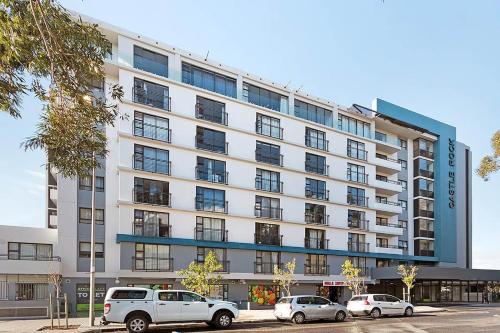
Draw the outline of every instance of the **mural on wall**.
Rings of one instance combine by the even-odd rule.
[[[274,305],[276,302],[279,295],[279,286],[262,285],[249,285],[249,301],[256,303],[260,305]]]

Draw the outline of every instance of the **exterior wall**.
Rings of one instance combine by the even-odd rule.
[[[457,142],[456,147],[456,157],[457,165],[456,169],[457,191],[457,241],[456,245],[457,249],[457,263],[459,267],[471,268],[471,241],[472,227],[471,225],[472,215],[470,191],[471,187],[471,172],[472,168],[471,161],[471,155],[470,148],[463,144],[464,143]]]

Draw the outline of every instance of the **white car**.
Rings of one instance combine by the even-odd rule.
[[[361,295],[353,296],[348,303],[347,306],[348,311],[353,315],[363,315],[370,316],[373,318],[378,318],[383,315],[397,315],[412,316],[414,309],[412,304],[399,299],[391,295],[383,294],[363,294]]]
[[[140,333],[146,332],[150,324],[156,324],[176,322],[205,322],[209,325],[219,328],[227,328],[231,326],[233,320],[239,316],[239,311],[236,303],[213,300],[192,292],[183,290],[155,290],[133,287],[115,287],[109,289],[106,295],[104,305],[104,314],[101,320],[101,324],[116,323],[125,323],[129,332]]]
[[[302,324],[306,321],[323,319],[334,320],[340,322],[345,320],[347,315],[347,309],[343,306],[337,303],[332,302],[325,298],[319,296],[307,295],[295,296],[283,297],[275,304],[274,315],[279,321],[285,321],[289,320],[297,324]]]

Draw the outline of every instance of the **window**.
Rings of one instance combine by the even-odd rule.
[[[160,292],[158,295],[159,300],[162,301],[178,301],[177,292]]]
[[[338,116],[338,129],[344,131],[357,135],[364,137],[369,138],[371,137],[370,124],[362,121],[339,113]]]
[[[408,242],[403,240],[399,240],[398,243],[398,248],[405,250],[409,249],[408,248]]]
[[[419,198],[414,200],[414,216],[417,217],[422,217],[433,218],[434,216],[434,201],[432,200],[421,198]]]
[[[219,153],[227,154],[228,145],[225,139],[225,132],[223,132],[197,126],[196,135],[196,146],[197,148],[211,151]]]
[[[386,238],[381,238],[377,237],[376,240],[376,246],[379,247],[388,248],[388,239]]]
[[[91,243],[89,242],[80,242],[79,245],[79,257],[82,258],[90,258],[91,254]],[[95,258],[104,258],[104,243],[95,243]]]
[[[327,247],[326,243],[325,230],[306,228],[305,231],[305,248],[322,249],[326,249]]]
[[[307,254],[306,256],[305,269],[304,274],[309,275],[328,275],[329,273],[327,262],[327,256],[323,254]]]
[[[375,139],[379,141],[387,142],[387,134],[376,131],[375,134]]]
[[[357,159],[366,161],[367,159],[368,154],[366,150],[365,149],[365,145],[364,143],[349,139],[347,139],[347,156]]]
[[[310,128],[306,127],[305,138],[305,142],[306,146],[326,151],[328,151],[328,140],[326,140],[326,134],[325,132]]]
[[[399,180],[400,183],[402,187],[402,190],[407,190],[407,181],[405,180]]]
[[[217,284],[215,285],[210,285],[209,288],[209,293],[208,297],[212,299],[228,301],[228,284]]]
[[[400,159],[398,159],[398,161],[401,165],[401,168],[406,170],[407,168],[407,161]]]
[[[92,209],[90,208],[86,208],[80,207],[79,210],[79,223],[91,224],[92,214]],[[95,220],[96,224],[100,224],[100,225],[104,224],[104,210],[102,209],[95,209]]]
[[[296,302],[299,304],[304,305],[313,304],[314,299],[312,298],[314,297],[298,297]]]
[[[163,181],[147,179],[135,177],[134,180],[134,202],[142,203],[146,203],[156,205],[170,206],[169,183]]]
[[[236,79],[199,67],[183,62],[182,65],[182,82],[188,84],[224,95],[229,97],[236,98]]]
[[[92,176],[80,176],[79,179],[79,188],[80,190],[84,190],[91,191],[92,189]],[[96,176],[96,186],[95,190],[98,192],[103,192],[104,190],[104,177]]]
[[[399,200],[399,204],[402,208],[403,210],[407,210],[407,201],[403,200]]]
[[[170,112],[170,105],[169,88],[165,86],[151,82],[136,78],[134,78],[134,82],[133,95],[134,102],[165,110]]]
[[[416,158],[414,161],[414,172],[415,176],[421,176],[427,178],[433,179],[434,177],[434,162],[423,158]]]
[[[359,228],[363,229],[367,228],[366,212],[362,211],[348,209],[348,227],[353,228]]]
[[[281,265],[280,252],[262,251],[256,251],[255,273],[263,273],[272,274],[274,270],[274,266],[277,265],[279,268]]]
[[[140,145],[134,144],[134,169],[139,170],[155,173],[167,174],[168,175],[170,174],[169,151],[157,148],[148,147]]]
[[[248,102],[254,104],[267,108],[280,112],[284,113],[288,113],[288,97],[279,94],[269,90],[243,82],[243,100]]]
[[[260,196],[255,196],[255,216],[262,218],[281,219],[280,199]]]
[[[325,305],[330,304],[330,301],[322,297],[313,297],[313,304],[318,305]]]
[[[170,237],[169,215],[168,213],[164,213],[141,210],[136,209],[134,212],[134,220],[133,229],[134,235],[144,236],[149,237]]]
[[[418,139],[413,141],[414,149],[414,156],[420,156],[432,159],[434,158],[434,143],[428,140],[427,140],[420,138]]]
[[[407,226],[407,221],[403,220],[398,220],[398,226],[401,228],[407,229],[408,225]]]
[[[202,296],[200,296],[200,295],[188,292],[180,292],[179,295],[180,300],[184,302],[202,302],[203,300]]]
[[[133,259],[134,265],[133,270],[140,271],[169,271],[173,270],[172,259],[170,256],[170,246],[168,245],[145,244],[141,243],[135,243],[135,255]]]
[[[148,50],[138,46],[134,45],[134,68],[146,71],[164,77],[168,77],[168,57],[164,55]]]
[[[326,158],[323,156],[321,156],[309,153],[306,153],[305,168],[306,172],[311,172],[323,175],[327,175],[328,173],[328,167],[326,164]]]
[[[283,164],[283,158],[280,152],[280,146],[257,141],[256,144],[256,161],[262,162],[270,164],[282,166]]]
[[[260,223],[255,223],[255,243],[258,244],[274,245],[281,246],[280,226],[276,224]]]
[[[399,145],[401,148],[402,149],[407,150],[407,141],[403,139],[399,138],[398,141],[399,141]]]
[[[376,224],[379,225],[384,226],[388,226],[388,218],[382,217],[376,217]]]
[[[143,299],[147,296],[147,291],[135,290],[117,290],[112,294],[111,298],[114,299]]]
[[[23,243],[13,242],[8,242],[8,260],[28,260],[39,261],[52,260],[52,244]]]
[[[24,283],[17,282],[15,285],[15,293],[16,291],[15,297],[16,301],[37,300],[44,300],[49,298],[48,283]]]
[[[134,135],[164,142],[171,143],[171,132],[169,128],[169,119],[150,115],[139,112],[134,112]]]
[[[225,200],[225,190],[220,190],[196,186],[196,192],[195,207],[197,210],[227,213],[227,204]]]
[[[224,103],[212,100],[199,96],[197,96],[196,105],[196,118],[201,119],[220,124],[227,125],[228,117],[227,113],[225,111],[225,105]]]
[[[351,262],[354,267],[361,269],[360,275],[362,276],[366,276],[367,274],[367,267],[366,258],[364,257],[355,257],[351,256],[347,258],[351,261]]]
[[[332,111],[295,99],[294,102],[294,112],[295,116],[304,119],[317,123],[331,127],[333,127],[333,115]]]
[[[256,114],[256,133],[263,135],[268,136],[279,139],[283,139],[283,130],[280,126],[280,119],[260,114]]]
[[[349,163],[347,165],[347,179],[351,181],[366,184],[368,183],[368,176],[365,172],[365,166]]]
[[[229,270],[227,258],[227,249],[221,248],[216,248],[198,247],[197,250],[197,259],[196,259],[198,263],[204,263],[206,257],[211,251],[215,255],[217,262],[223,266],[220,270],[216,270],[219,272],[229,272]]]
[[[225,220],[218,218],[213,218],[197,216],[196,219],[196,227],[195,232],[197,240],[214,241],[227,241],[227,232],[225,229]]]
[[[326,188],[326,182],[309,178],[306,178],[305,195],[308,198],[314,198],[320,200],[329,200],[329,192]]]
[[[326,214],[326,206],[324,205],[313,204],[309,203],[305,203],[305,222],[308,224],[318,224],[327,225],[328,223],[328,217]]]
[[[196,179],[205,180],[210,182],[217,183],[227,184],[228,179],[228,175],[226,171],[226,162],[217,160],[197,156]]]
[[[414,222],[414,236],[417,237],[421,237],[434,238],[434,222],[433,220],[423,219],[416,219]]]
[[[348,249],[349,251],[360,252],[368,252],[369,250],[369,244],[365,242],[365,236],[364,234],[352,233],[348,233]]]
[[[431,180],[419,177],[414,180],[414,196],[417,197],[421,196],[424,197],[430,198],[434,198],[434,182]]]
[[[434,240],[417,239],[414,244],[415,246],[415,255],[428,256],[434,256]]]
[[[256,174],[255,185],[256,189],[265,191],[278,193],[282,193],[282,183],[280,180],[280,173],[272,171],[256,168]]]
[[[365,190],[360,188],[350,187],[350,185],[347,189],[347,200],[348,204],[356,205],[361,206],[368,206],[368,199],[365,195]]]

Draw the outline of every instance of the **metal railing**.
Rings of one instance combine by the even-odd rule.
[[[134,135],[151,139],[168,143],[171,143],[172,131],[171,129],[159,126],[146,123],[138,119],[134,119],[134,128],[133,126]]]
[[[348,227],[354,229],[369,230],[369,220],[363,219],[353,219],[349,220],[348,218]]]
[[[150,192],[142,190],[137,189],[133,189],[133,199],[134,203],[143,203],[155,205],[160,205],[164,206],[171,207],[171,193],[167,193],[163,192],[163,193]]]
[[[390,223],[387,221],[377,220],[376,223],[376,225],[389,227],[396,228],[402,228],[402,226],[399,222],[398,224]]]
[[[304,240],[304,244],[305,248],[314,249],[328,249],[329,247],[329,239],[327,239],[323,237],[305,237]]]
[[[168,65],[166,64],[160,63],[148,58],[142,56],[138,54],[134,54],[134,68],[135,68],[164,77],[168,77]]]
[[[284,266],[283,263],[267,262],[254,262],[254,273],[257,274],[273,274],[274,272],[274,267],[276,266],[282,270]]]
[[[348,242],[348,251],[355,252],[369,252],[369,243],[353,242]]]
[[[415,253],[416,256],[426,256],[433,257],[434,255],[434,250],[416,250]]]
[[[167,175],[171,175],[171,161],[154,158],[147,157],[141,154],[133,154],[133,168],[136,170],[140,170],[155,173],[159,173]]]
[[[255,127],[256,133],[262,135],[271,137],[276,138],[282,140],[283,138],[283,133],[284,129],[282,127],[274,126],[270,124],[265,124],[259,121],[255,122]]]
[[[269,179],[263,179],[262,176],[256,176],[255,179],[255,188],[258,190],[266,191],[268,192],[283,193],[283,182]]]
[[[434,218],[434,211],[424,210],[420,209],[417,207],[415,207],[414,210],[414,217],[421,217]]]
[[[368,174],[359,172],[355,172],[349,169],[347,171],[347,180],[352,181],[357,183],[368,184]]]
[[[255,150],[255,157],[256,161],[274,165],[283,166],[283,155],[281,154],[278,156],[271,156],[263,155],[259,150]]]
[[[133,221],[133,234],[138,236],[153,237],[163,237],[167,238],[171,237],[171,225],[167,224],[161,224],[157,222],[143,222]]]
[[[225,110],[225,106],[220,107],[222,108],[210,107],[198,102],[195,106],[195,115],[197,119],[201,119],[220,124],[227,126],[228,124],[228,114]]]
[[[167,111],[171,111],[171,97],[167,95],[156,93],[147,92],[145,89],[135,86],[133,88],[133,102],[141,104],[146,105],[157,108]]]
[[[195,209],[199,211],[205,211],[222,213],[227,214],[228,212],[228,201],[215,199],[208,199],[203,196],[196,196],[195,199]]]
[[[198,226],[194,228],[194,236],[196,240],[208,241],[227,242],[228,240],[228,230],[224,229],[205,228],[200,226]]]
[[[414,150],[414,157],[423,157],[431,159],[434,159],[434,153],[433,151],[429,151],[424,149],[418,149]]]
[[[376,202],[379,203],[395,206],[401,206],[401,204],[400,202],[396,202],[387,200],[387,198],[383,197],[376,196]]]
[[[199,139],[203,139],[202,137],[200,138],[197,134],[195,137],[195,145],[197,149],[205,150],[228,155],[228,142],[225,142],[224,145],[213,144],[213,143],[200,142]]]
[[[376,158],[382,159],[385,160],[396,163],[401,164],[401,162],[399,160],[390,158],[385,155],[377,153],[376,154]]]
[[[354,205],[364,207],[368,207],[368,199],[370,198],[363,196],[356,196],[349,194],[345,197],[347,198],[347,203],[351,205]]]
[[[160,256],[146,257],[142,257],[132,256],[132,270],[135,271],[161,272],[169,272],[173,271],[173,258],[169,257]]]
[[[322,175],[328,176],[329,174],[329,165],[325,164],[321,167],[314,167],[310,165],[309,164],[306,160],[305,162],[305,171]]]
[[[357,159],[365,161],[367,161],[368,153],[368,151],[362,149],[350,147],[348,145],[347,150],[347,156]]]
[[[312,190],[306,187],[305,188],[305,197],[308,198],[313,198],[313,199],[329,201],[329,190],[317,191]]]
[[[414,197],[421,196],[429,198],[434,198],[434,191],[425,190],[421,189],[415,187],[414,192]]]
[[[304,215],[306,225],[307,224],[327,225],[329,225],[329,215],[319,214],[310,213],[306,212]]]
[[[221,173],[214,172],[210,172],[207,170],[202,169],[196,165],[195,170],[195,176],[197,180],[203,180],[208,181],[214,183],[228,184],[228,174],[230,174],[226,171]]]
[[[47,256],[39,254],[33,255],[20,255],[17,253],[10,253],[8,254],[0,254],[0,260],[17,260],[38,261],[56,261],[60,262],[62,257],[58,256]]]
[[[435,238],[435,233],[434,231],[426,230],[422,230],[417,228],[417,224],[416,226],[415,224],[414,237],[422,237],[431,238]]]
[[[257,204],[254,207],[254,211],[255,217],[262,218],[267,218],[271,219],[280,220],[282,219],[282,215],[283,209],[279,207],[261,206],[263,205]]]
[[[304,274],[307,275],[329,275],[330,269],[329,265],[315,264],[307,264],[307,262],[304,266]]]
[[[324,139],[316,137],[316,138],[311,137],[306,135],[305,138],[305,146],[325,151],[329,151],[329,140]]]
[[[258,233],[254,233],[254,240],[255,244],[265,245],[269,245],[282,246],[282,243],[283,235],[278,235],[278,236],[262,233],[256,232]]]
[[[230,261],[226,260],[217,260],[218,263],[222,265],[222,268],[215,270],[215,272],[222,273],[230,273]],[[203,260],[196,260],[197,263],[201,265],[205,263],[204,262]]]
[[[393,245],[381,243],[377,243],[376,246],[376,247],[383,248],[399,249],[399,246],[397,245]]]
[[[376,176],[376,180],[383,182],[397,185],[401,185],[401,183],[400,181],[396,181],[386,178],[388,177],[384,177],[377,175]]]

